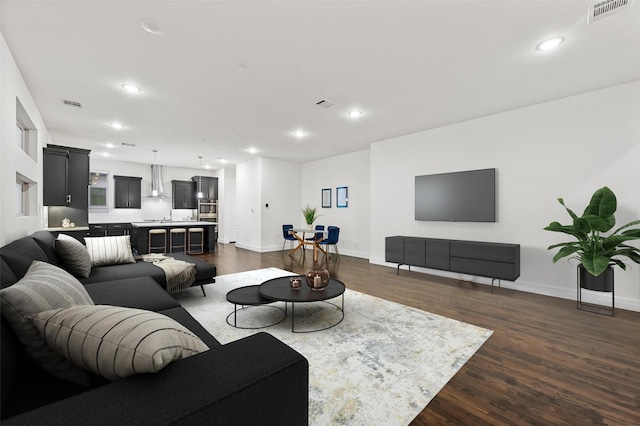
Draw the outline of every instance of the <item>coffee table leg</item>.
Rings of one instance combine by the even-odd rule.
[[[234,327],[237,327],[237,304],[234,304]]]
[[[292,333],[294,332],[295,316],[294,308],[295,304],[296,303],[292,302]]]

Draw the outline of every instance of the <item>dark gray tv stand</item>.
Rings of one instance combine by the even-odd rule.
[[[498,279],[498,287],[501,280],[515,281],[520,276],[520,245],[499,243],[452,240],[404,236],[394,236],[385,238],[385,262],[398,263],[397,270],[398,276],[401,265],[414,266],[461,273],[491,278],[492,293],[494,281]]]

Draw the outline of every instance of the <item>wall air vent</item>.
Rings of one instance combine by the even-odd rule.
[[[325,99],[316,102],[316,105],[322,108],[327,109],[335,105],[335,103]]]
[[[78,108],[82,108],[82,104],[79,102],[64,99],[62,100],[63,104],[64,104],[68,106]]]
[[[588,7],[588,23],[592,23],[600,19],[610,16],[610,15],[619,11],[622,9],[630,7],[633,1],[634,0],[607,0],[595,4]]]

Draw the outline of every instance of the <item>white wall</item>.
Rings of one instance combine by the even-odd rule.
[[[234,165],[220,170],[218,190],[219,194],[218,205],[218,230],[219,234],[218,239],[218,243],[228,243],[236,241],[237,222],[236,213],[236,170]]]
[[[341,254],[364,258],[369,258],[370,248],[370,213],[372,206],[370,199],[371,194],[370,157],[369,149],[352,153],[306,163],[302,165],[301,187],[302,207],[308,204],[312,207],[318,207],[320,215],[315,224],[340,227],[340,233],[338,246]],[[348,186],[348,208],[336,208],[336,187]],[[321,195],[322,188],[330,188],[332,197],[331,208],[322,208]],[[304,219],[299,211],[295,223],[296,226],[304,226]]]
[[[49,134],[20,72],[2,34],[0,32],[0,119],[2,123],[0,134],[0,200],[0,247],[16,239],[27,235],[42,227],[42,147],[51,142]],[[34,149],[34,159],[26,153],[16,144],[16,98],[20,101],[37,130],[37,145]],[[32,190],[36,192],[37,196],[33,198],[32,208],[28,216],[18,217],[17,212],[16,179],[17,172],[37,184]]]
[[[541,230],[553,220],[568,223],[569,216],[555,199],[562,196],[568,205],[581,213],[595,190],[605,185],[610,187],[618,197],[617,222],[623,224],[640,217],[640,182],[638,175],[640,160],[640,81],[436,129],[378,142],[371,145],[371,206],[371,263],[384,264],[385,236],[406,235],[515,243],[521,244],[521,278],[515,283],[502,283],[512,288],[575,299],[575,266],[563,261],[552,265],[553,253],[546,250],[549,245],[567,240],[564,236]],[[497,171],[498,201],[497,223],[463,223],[423,222],[414,220],[414,177],[418,175],[495,167]],[[640,311],[640,265],[633,264],[633,269],[625,271],[616,270],[616,306]],[[610,294],[595,295],[591,300],[610,304]],[[463,276],[483,283],[487,280]],[[453,275],[431,270],[434,274]]]
[[[258,158],[236,165],[237,216],[238,224],[236,246],[242,248],[260,252],[282,250],[282,224],[289,223],[295,224],[301,223],[300,202],[300,164],[266,158]]]
[[[262,165],[262,191],[261,195],[262,203],[260,204],[262,221],[261,243],[262,251],[271,251],[282,250],[283,237],[282,230],[282,224],[292,224],[296,226],[301,226],[303,217],[301,212],[300,193],[300,184],[301,168],[300,164],[279,160],[263,158]]]

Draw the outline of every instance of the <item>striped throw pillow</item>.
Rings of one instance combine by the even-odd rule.
[[[154,312],[137,309],[103,305],[78,306],[42,312],[33,316],[32,321],[48,344],[70,361],[79,366],[112,381],[118,380],[139,373],[155,373],[170,363],[209,350],[208,346],[196,335],[176,321],[164,315]]]
[[[55,242],[55,248],[65,267],[74,275],[85,278],[89,277],[91,270],[91,260],[88,252],[85,246],[78,240],[66,234],[59,234]]]
[[[117,236],[103,237],[85,238],[88,253],[91,260],[91,266],[95,267],[128,263],[137,263],[132,253],[130,241],[130,236]]]
[[[73,383],[81,385],[89,385],[89,374],[70,362],[48,346],[42,338],[30,319],[30,317],[40,312],[77,305],[94,305],[92,300],[80,282],[66,271],[53,265],[39,261],[34,261],[23,278],[9,287],[0,290],[0,305],[2,314],[12,327],[27,352],[38,365],[55,376]]]

